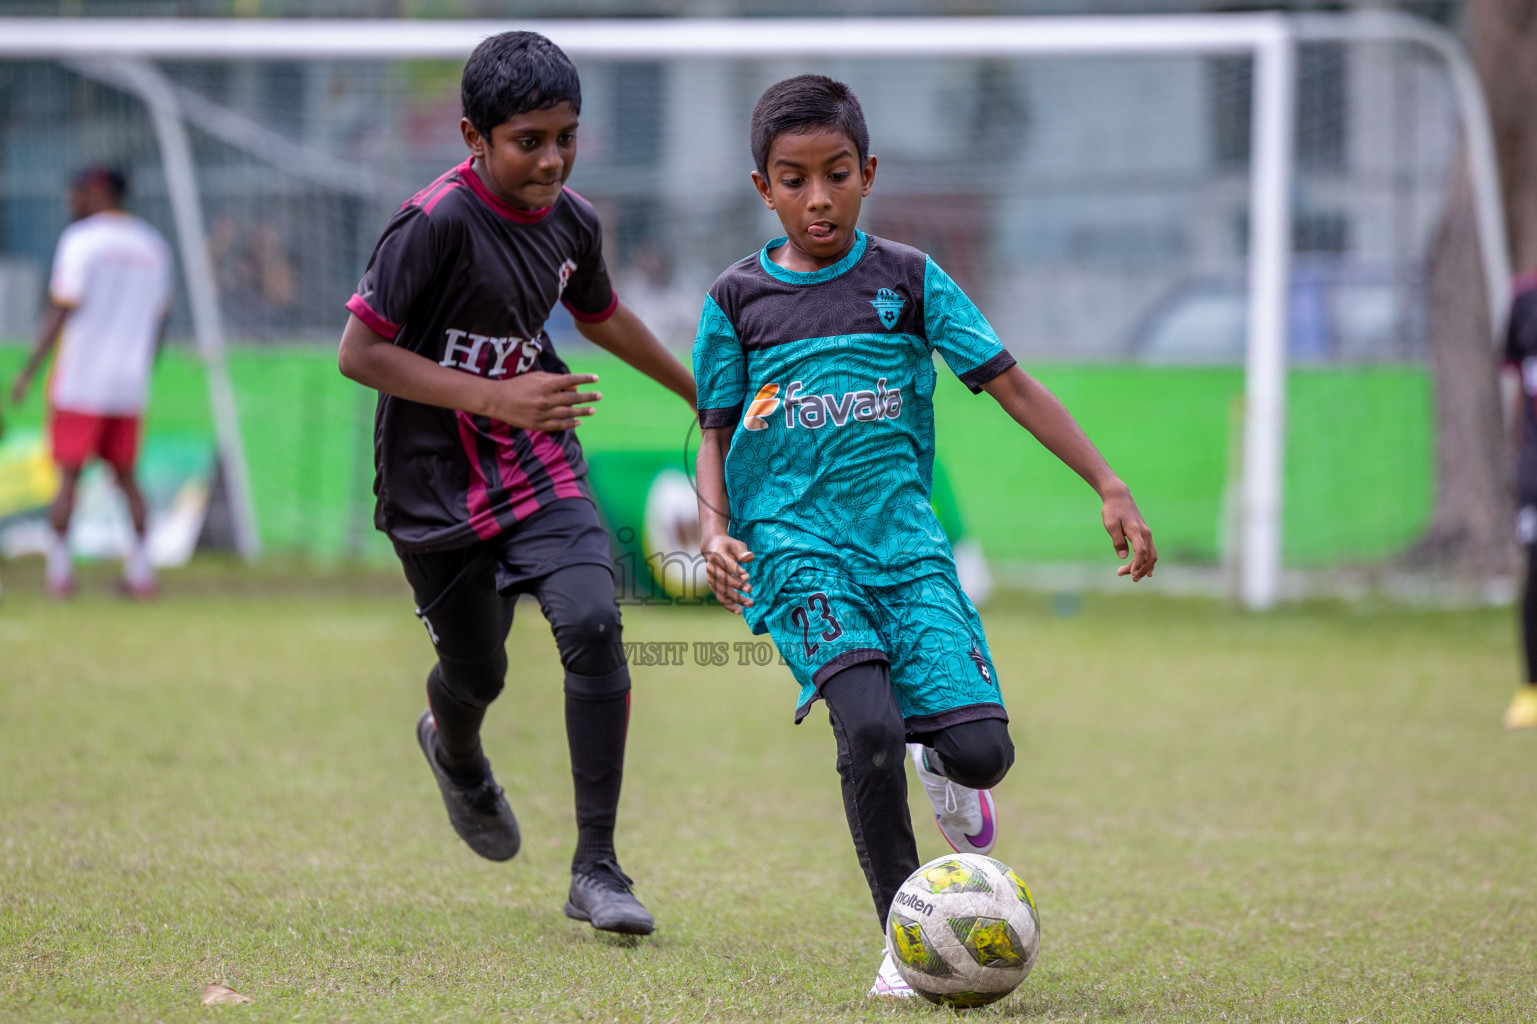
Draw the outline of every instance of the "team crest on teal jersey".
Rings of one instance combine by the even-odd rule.
[[[889,330],[894,327],[906,300],[894,290],[883,288],[877,292],[876,298],[870,301],[883,325]]]
[[[974,641],[970,652],[970,656],[979,673],[986,684],[991,685],[992,681],[990,672],[986,660],[981,651]]]

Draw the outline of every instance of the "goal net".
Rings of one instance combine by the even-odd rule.
[[[617,292],[681,355],[690,346],[702,296],[718,272],[780,232],[748,182],[747,116],[769,83],[808,70],[847,80],[862,100],[879,166],[860,227],[927,250],[972,296],[1022,363],[1058,393],[1134,489],[1169,568],[1192,567],[1207,581],[1230,579],[1244,560],[1248,365],[1252,370],[1257,98],[1254,48],[1213,46],[1198,33],[1153,52],[955,56],[949,44],[887,56],[743,55],[734,43],[682,53],[573,51],[584,85],[579,154],[570,185],[598,206]],[[124,58],[164,81],[187,133],[255,516],[264,550],[323,558],[380,557],[388,550],[371,526],[371,396],[338,375],[334,357],[348,299],[386,220],[405,198],[466,155],[458,130],[460,58],[308,56],[296,42],[293,55],[90,56],[0,59],[0,372],[8,379],[35,324],[53,247],[66,218],[62,190],[72,167],[109,162],[128,171],[131,208],[178,241],[168,161],[143,98],[124,82]],[[1426,357],[1424,265],[1463,140],[1463,121],[1444,57],[1406,41],[1321,39],[1292,46],[1284,294],[1284,423],[1273,524],[1281,566],[1302,571],[1386,564],[1413,545],[1429,523],[1433,495],[1434,421]],[[941,515],[953,537],[1006,575],[1056,581],[1109,556],[1092,494],[993,407],[942,376],[937,402]],[[582,431],[606,516],[641,564],[658,537],[687,537],[651,486],[660,473],[684,472],[690,417],[675,399],[585,344],[560,309],[548,329],[569,364],[603,373],[608,396]],[[215,430],[188,288],[180,286],[149,415],[148,452],[188,476],[200,450],[212,467]],[[19,513],[41,485],[20,494],[17,446],[0,472],[0,516]],[[41,413],[36,399],[14,421],[13,447]]]

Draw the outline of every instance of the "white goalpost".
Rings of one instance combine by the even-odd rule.
[[[0,18],[0,58],[62,61],[140,98],[151,112],[168,185],[199,352],[208,369],[209,394],[240,550],[251,558],[259,546],[233,392],[224,365],[225,335],[184,118],[174,86],[152,62],[158,60],[314,59],[349,60],[463,58],[486,36],[515,27],[543,32],[574,57],[621,61],[684,58],[1000,58],[1076,56],[1225,55],[1252,57],[1246,274],[1247,306],[1241,477],[1236,548],[1241,601],[1249,608],[1269,608],[1281,596],[1283,464],[1287,396],[1289,299],[1293,262],[1292,237],[1298,44],[1303,42],[1368,40],[1411,44],[1428,49],[1448,68],[1477,202],[1480,245],[1492,324],[1503,323],[1509,270],[1492,142],[1484,104],[1469,62],[1454,37],[1420,20],[1384,12],[1291,16],[1275,13],[1143,16],[753,20],[336,21]]]

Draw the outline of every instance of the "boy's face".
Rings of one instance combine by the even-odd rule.
[[[492,193],[514,206],[525,209],[539,209],[553,205],[570,173],[576,156],[578,116],[569,103],[562,103],[552,108],[521,113],[494,127],[488,138],[480,133],[468,119],[461,119],[461,131],[475,161],[474,167]]]
[[[766,176],[755,170],[751,177],[767,207],[777,214],[789,240],[781,255],[776,251],[775,260],[791,270],[815,270],[835,263],[851,248],[863,198],[871,193],[877,160],[871,155],[861,165],[854,142],[845,133],[829,128],[778,136],[769,147]]]

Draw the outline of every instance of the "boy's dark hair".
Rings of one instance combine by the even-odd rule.
[[[551,108],[567,102],[580,114],[581,98],[579,77],[575,67],[563,51],[542,34],[528,31],[510,31],[486,38],[475,48],[464,68],[461,84],[463,114],[483,136],[489,138],[494,127],[521,113]]]
[[[869,133],[860,103],[848,85],[825,76],[808,74],[784,80],[769,87],[760,97],[753,110],[750,126],[750,143],[755,164],[760,174],[767,174],[767,160],[772,143],[781,135],[805,133],[816,129],[829,128],[845,133],[854,144],[861,166],[869,155]]]
[[[75,172],[70,179],[71,186],[77,188],[100,188],[110,193],[116,202],[121,202],[127,193],[127,182],[125,174],[117,168],[98,165],[83,168]]]

